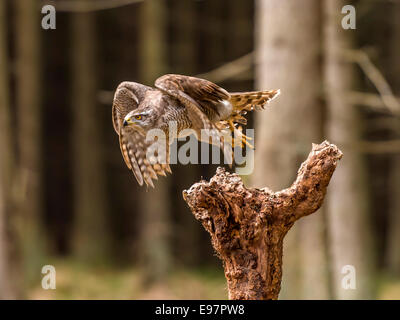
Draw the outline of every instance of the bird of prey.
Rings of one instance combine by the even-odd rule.
[[[157,179],[157,175],[166,175],[166,171],[171,173],[169,162],[169,146],[180,134],[185,129],[192,129],[196,135],[196,139],[201,140],[201,129],[207,129],[210,133],[206,142],[210,143],[210,138],[223,149],[222,134],[224,130],[233,133],[236,137],[230,146],[249,144],[249,138],[242,133],[241,126],[246,124],[245,114],[249,111],[264,109],[267,104],[279,94],[281,90],[276,90],[230,93],[217,85],[207,80],[183,75],[168,74],[156,79],[154,88],[133,82],[123,82],[117,87],[114,97],[112,109],[112,119],[114,128],[119,137],[120,146],[125,163],[135,176],[139,184],[154,187],[153,179]],[[167,139],[164,161],[150,161],[147,156],[147,150],[151,143],[145,136],[152,129],[162,130],[168,138],[170,123],[175,123],[177,136]]]

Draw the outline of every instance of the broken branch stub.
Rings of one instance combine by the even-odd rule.
[[[278,192],[273,192],[268,189],[246,188],[238,175],[226,172],[223,168],[218,168],[216,173],[210,181],[201,181],[195,184],[188,190],[183,191],[183,195],[196,219],[200,221],[205,229],[210,233],[212,244],[223,264],[228,285],[229,299],[277,299],[280,290],[282,274],[282,258],[283,238],[296,220],[314,212],[321,206],[330,180],[339,160],[342,156],[341,151],[334,145],[325,141],[319,145],[313,144],[312,149],[307,159],[300,167],[296,180],[291,187]]]

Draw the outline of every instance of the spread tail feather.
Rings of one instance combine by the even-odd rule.
[[[231,97],[230,101],[234,108],[237,113],[241,113],[243,111],[248,111],[259,110],[264,109],[267,104],[281,93],[279,89],[278,90],[256,91],[251,92],[247,92],[231,93]]]
[[[266,106],[266,105],[280,94],[280,90],[279,89],[275,90],[257,91],[250,92],[246,92],[230,93],[230,101],[233,106],[233,112],[228,120],[238,124],[246,125],[247,121],[244,116],[247,112],[255,110],[263,110]]]

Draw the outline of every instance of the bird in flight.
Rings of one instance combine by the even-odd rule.
[[[209,143],[216,144],[224,151],[223,132],[234,133],[235,138],[230,142],[231,147],[246,144],[251,146],[250,139],[242,133],[241,126],[247,124],[244,116],[248,111],[261,110],[273,99],[280,94],[280,90],[273,90],[231,93],[206,79],[174,74],[167,74],[155,80],[155,88],[133,82],[123,82],[117,87],[114,97],[112,109],[112,119],[114,128],[119,137],[121,151],[126,164],[133,173],[140,186],[144,184],[154,187],[153,179],[157,179],[158,175],[166,176],[166,172],[171,173],[169,162],[169,145],[187,129],[193,130],[197,139]],[[163,159],[160,153],[157,161],[148,158],[148,149],[153,142],[147,140],[146,135],[153,129],[158,129],[165,133],[166,138]],[[170,137],[170,126],[173,122],[176,127],[176,137]],[[201,130],[207,131],[208,135],[205,140]]]

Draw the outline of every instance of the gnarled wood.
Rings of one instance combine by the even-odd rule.
[[[218,168],[216,174],[209,182],[203,181],[195,184],[188,190],[183,191],[183,196],[195,217],[210,234],[213,246],[224,264],[225,274],[228,283],[229,299],[277,299],[280,289],[282,274],[282,256],[283,238],[296,220],[314,212],[321,206],[330,180],[338,161],[342,156],[341,151],[334,145],[326,141],[319,145],[313,144],[312,150],[307,159],[300,167],[297,178],[291,187],[278,192],[274,192],[268,189],[246,188],[238,175],[229,173],[222,168]]]

